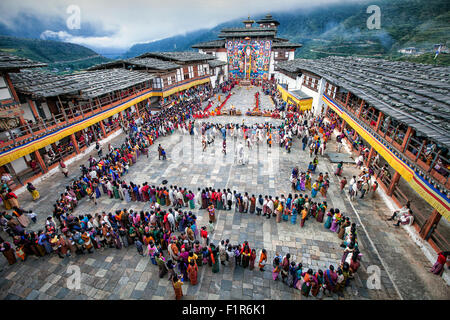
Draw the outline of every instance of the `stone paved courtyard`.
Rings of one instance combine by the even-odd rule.
[[[287,195],[291,193],[289,178],[293,166],[305,170],[310,160],[308,153],[301,151],[299,139],[294,139],[292,150],[289,154],[275,144],[269,149],[265,143],[245,150],[249,162],[245,165],[237,164],[233,149],[242,138],[233,139],[227,136],[227,156],[223,155],[220,135],[203,153],[199,136],[185,136],[177,134],[161,138],[150,149],[149,159],[141,156],[125,178],[127,182],[141,183],[146,181],[157,186],[166,178],[170,184],[185,187],[196,193],[198,187],[226,188],[257,195]],[[121,249],[100,249],[93,253],[61,259],[56,255],[28,259],[10,266],[1,258],[0,287],[0,299],[174,299],[174,292],[167,277],[159,279],[157,266],[152,265],[149,258],[139,256],[134,246]],[[345,293],[345,299],[450,299],[450,291],[442,279],[428,272],[430,263],[402,229],[398,229],[385,220],[390,212],[380,195],[351,203],[346,195],[339,193],[338,181],[333,175],[335,166],[324,157],[319,159],[318,172],[330,172],[331,184],[326,201],[330,208],[338,208],[358,224],[359,245],[363,255],[361,267]],[[307,220],[304,228],[287,222],[276,223],[275,220],[232,211],[218,211],[213,243],[229,238],[232,244],[248,240],[251,248],[259,250],[264,247],[268,252],[270,264],[276,251],[280,254],[290,253],[294,261],[303,263],[304,268],[325,269],[331,264],[337,267],[343,251],[336,233],[331,232],[315,221]],[[271,267],[264,272],[220,265],[220,273],[213,274],[210,267],[199,267],[199,282],[195,287],[185,282],[183,290],[186,299],[305,299],[298,290],[291,289],[279,281],[275,282],[271,279]],[[38,215],[38,223],[30,226],[36,230],[42,227],[46,217],[52,213],[52,207],[61,187],[80,174],[79,165],[89,159],[87,154],[83,161],[77,161],[69,166],[69,178],[65,178],[59,172],[50,178],[36,185],[42,196],[35,204],[31,200],[31,196],[26,192],[18,196],[24,208],[33,208]],[[81,200],[75,213],[82,214],[127,208],[137,210],[148,210],[148,204],[122,201],[101,196],[95,208],[85,200]],[[244,112],[254,106],[255,88],[236,88],[226,107],[234,105]],[[277,125],[281,121],[260,117],[220,117],[205,119],[210,122],[257,123],[269,121]],[[80,290],[68,290],[66,283],[70,274],[66,272],[70,265],[79,265],[82,276]],[[381,270],[381,286],[380,290],[368,289],[366,281],[372,273],[367,270],[373,264]],[[199,226],[206,225],[208,216],[205,210],[195,210]],[[167,161],[157,160],[157,147],[159,143],[168,151]],[[347,177],[357,173],[353,165],[346,165],[343,172]],[[261,95],[262,108],[274,108],[267,96]],[[112,145],[120,143],[125,137],[121,135],[113,140]],[[330,142],[327,151],[334,152],[336,147]],[[317,201],[325,200],[318,194]],[[335,296],[326,299],[339,299]]]

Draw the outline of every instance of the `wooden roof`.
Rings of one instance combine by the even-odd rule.
[[[27,68],[31,68],[44,67],[48,65],[40,62],[36,62],[29,59],[24,58],[2,52],[0,52],[0,71],[9,72],[17,72],[21,69]]]
[[[190,46],[193,48],[224,48],[225,46],[225,40],[223,39],[219,40],[216,40],[204,42],[198,43],[194,45]]]
[[[36,97],[43,98],[62,95],[74,94],[78,94],[79,92],[84,86],[72,79],[65,76],[57,75],[52,73],[35,70],[29,70],[18,73],[11,74],[11,80],[16,90],[17,91],[24,94],[29,94],[36,99]]]
[[[174,63],[170,61],[165,61],[160,59],[152,58],[130,58],[132,59],[127,59],[126,62],[132,64],[151,69],[162,70],[169,70],[176,69],[182,67],[178,64]]]
[[[208,63],[210,66],[211,67],[213,68],[225,65],[227,65],[227,62],[215,59],[216,60],[209,60]]]
[[[179,62],[191,62],[216,59],[214,56],[193,51],[187,51],[183,52],[147,52],[135,58],[154,58],[172,61]]]
[[[418,135],[424,135],[450,148],[450,67],[444,67],[406,62],[389,61],[380,59],[348,57],[328,57],[314,60],[298,59],[278,63],[276,68],[295,73],[305,70],[318,75],[335,84],[349,91],[392,118],[414,128]]]
[[[124,89],[149,81],[155,77],[155,76],[145,72],[134,71],[123,69],[109,69],[107,70],[86,71],[75,74],[68,75],[69,78],[81,83],[85,86],[81,93],[81,97],[89,99],[104,95],[115,91]]]
[[[80,99],[89,99],[104,95],[119,90],[129,88],[135,85],[149,81],[155,76],[145,72],[133,71],[117,68],[119,69],[108,69],[89,71],[84,71],[79,73],[67,75],[58,75],[34,70],[12,75],[11,79],[15,88],[22,93],[43,98],[67,95],[74,96]]]

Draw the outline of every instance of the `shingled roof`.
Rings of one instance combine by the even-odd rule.
[[[77,94],[84,86],[76,81],[65,76],[57,75],[49,72],[45,72],[37,70],[29,70],[18,73],[11,74],[11,80],[16,90],[17,91],[24,94],[29,94],[35,97],[48,97],[72,94]]]
[[[110,69],[106,70],[101,70],[80,72],[80,73],[69,75],[67,77],[76,81],[85,86],[81,93],[81,97],[88,99],[104,95],[115,91],[124,89],[149,81],[155,77],[154,75],[144,72],[134,71],[123,69]]]
[[[223,40],[216,40],[204,42],[198,43],[194,45],[190,46],[193,48],[200,48],[198,49],[205,48],[224,48],[225,44],[225,40],[221,39]]]
[[[280,24],[278,21],[273,18],[271,14],[267,14],[264,18],[261,19],[256,21],[256,23],[261,24],[272,24],[272,23],[277,26]]]
[[[189,62],[206,60],[210,60],[215,58],[214,56],[200,53],[192,51],[186,51],[184,52],[148,52],[138,56],[137,58],[148,58],[146,57],[168,60],[177,62]]]
[[[299,43],[295,43],[287,41],[278,41],[274,40],[272,44],[272,48],[299,48],[303,46],[303,45]]]
[[[251,37],[275,37],[276,35],[276,30],[272,30],[271,28],[239,28],[235,30],[237,31],[230,32],[226,32],[222,31],[218,36],[220,38],[228,38]],[[259,29],[257,30],[252,30],[254,29]]]
[[[398,62],[369,58],[343,57],[329,57],[315,60],[297,59],[278,63],[277,68],[293,73],[298,73],[304,70],[316,74],[337,85],[349,91],[384,113],[405,124],[412,127],[420,134],[428,137],[450,148],[450,86],[449,82],[450,76],[450,67],[444,67],[406,62]]]
[[[227,65],[227,62],[219,60],[209,60],[208,63],[210,66],[211,67],[213,68],[225,65]]]
[[[169,61],[166,61],[154,58],[133,58],[126,60],[126,62],[151,69],[162,70],[167,70],[176,69],[181,67],[180,65]]]
[[[126,64],[126,60],[124,60],[118,59],[120,60],[116,60],[108,62],[97,64],[85,69],[89,71],[96,70],[111,68],[117,68],[115,67],[123,68]]]
[[[248,33],[265,31],[270,32],[276,32],[277,30],[277,28],[273,27],[253,27],[249,28],[241,27],[235,27],[233,28],[225,28],[220,31],[223,33],[227,33],[242,32],[246,32]]]
[[[127,69],[109,69],[90,71],[86,71],[69,75],[58,75],[34,70],[11,75],[11,78],[14,86],[19,92],[32,95],[34,97],[50,97],[66,95],[75,95],[82,99],[88,99],[133,86],[153,79],[155,76],[144,72],[125,70]]]
[[[43,67],[47,66],[47,64],[39,62],[32,61],[32,60],[12,55],[2,52],[0,52],[0,71],[18,72],[20,69],[29,68]]]

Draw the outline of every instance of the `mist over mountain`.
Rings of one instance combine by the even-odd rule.
[[[110,60],[90,49],[80,45],[51,40],[29,39],[5,36],[0,36],[0,52],[5,52],[14,55],[27,58],[48,64],[47,69],[58,72],[70,72],[90,67],[90,66],[108,61]]]
[[[434,44],[442,43],[448,45],[450,34],[450,2],[446,0],[373,0],[360,3],[330,5],[312,8],[305,10],[301,9],[287,12],[270,12],[279,21],[278,36],[294,42],[302,43],[303,47],[296,50],[296,57],[303,58],[318,58],[330,55],[356,55],[373,57],[396,58],[400,57],[397,51],[402,48],[413,46],[425,52],[432,52]],[[136,56],[148,51],[175,51],[194,50],[190,47],[199,42],[216,39],[221,29],[228,27],[243,27],[242,20],[248,17],[244,17],[222,24],[208,30],[201,30],[156,41],[132,46],[123,56],[127,58]],[[366,12],[368,5],[376,5],[380,7],[381,13],[381,29],[368,29],[367,20],[371,14]],[[250,17],[256,21],[263,16]]]
[[[415,47],[420,51],[432,55],[433,45],[441,43],[449,45],[450,25],[450,0],[368,0],[360,2],[321,5],[288,11],[279,10],[270,12],[280,23],[278,36],[304,45],[296,51],[296,57],[307,58],[318,58],[330,55],[353,55],[394,59],[410,59],[399,54],[398,50],[407,47]],[[70,36],[91,37],[103,37],[114,31],[106,31],[94,23],[83,22],[83,27],[78,30],[67,30],[65,16],[44,19],[36,17],[32,12],[24,12],[13,23],[5,24],[0,19],[0,35],[19,37],[16,47],[12,38],[0,38],[0,49],[10,51],[26,57],[44,62],[86,59],[81,63],[75,63],[71,67],[79,68],[95,61],[104,61],[108,58],[130,58],[149,51],[178,51],[195,50],[190,47],[197,43],[216,39],[221,29],[229,27],[243,27],[242,21],[248,17],[246,13],[239,18],[223,23],[209,29],[203,29],[158,40],[135,44],[127,50],[112,47],[77,46],[73,52],[59,47],[54,43],[24,42],[22,38],[52,40],[61,43],[64,38],[60,33],[70,31]],[[381,29],[368,30],[367,20],[371,14],[366,12],[368,5],[378,5],[381,11]],[[416,62],[425,62],[433,60],[428,56],[426,60],[414,58]],[[442,54],[439,60],[449,60],[448,55]],[[256,21],[265,15],[259,15],[250,17]],[[61,53],[67,54],[69,58],[63,59]],[[94,60],[89,60],[96,54],[100,54]],[[62,50],[59,52],[51,53],[51,50]],[[50,30],[61,30],[56,32]]]

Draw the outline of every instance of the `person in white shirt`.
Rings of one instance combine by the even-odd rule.
[[[364,159],[363,155],[361,155],[355,160],[356,166],[357,167],[361,167],[362,163],[363,165]]]
[[[96,170],[92,170],[89,174],[91,179],[97,178],[97,174]]]
[[[248,211],[248,207],[249,201],[248,194],[246,191],[243,198],[243,202],[244,212],[247,213]]]
[[[226,209],[227,202],[226,191],[224,188],[221,196],[221,198],[223,205],[224,209]]]
[[[170,185],[169,192],[169,199],[173,207],[174,206],[176,205],[175,200],[173,187],[171,186]]]
[[[259,195],[258,199],[256,201],[256,211],[257,211],[256,215],[261,215],[261,214],[263,207],[264,199],[263,201],[262,195]]]
[[[268,202],[268,196],[266,195],[263,202],[263,210],[266,210],[266,212],[264,212],[263,216],[266,216],[267,214],[268,206],[267,208]]]
[[[357,183],[356,182],[356,178],[354,175],[353,177],[350,181],[348,185],[348,189],[350,197],[351,196],[353,188],[353,184]]]
[[[401,225],[407,225],[411,226],[414,220],[414,217],[411,209],[410,209],[406,212],[405,212],[399,216],[399,218],[396,224],[393,224],[394,226],[399,227],[401,223]]]
[[[357,195],[358,190],[357,187],[357,183],[354,183],[352,186],[351,200],[353,201]]]
[[[397,217],[399,217],[403,215],[408,213],[410,209],[410,201],[406,201],[408,202],[403,207],[398,210],[394,211],[392,216],[391,217],[387,219],[387,221],[391,221],[395,219]]]
[[[196,201],[197,199],[197,203],[201,208],[202,203],[201,190],[199,187],[198,190],[195,196]]]
[[[178,202],[181,207],[184,206],[186,206],[185,202],[184,204],[184,199],[183,195],[181,191],[181,189],[179,189],[177,193],[176,191],[176,197]]]
[[[233,201],[233,196],[229,188],[227,191],[227,210],[231,210],[232,205]]]
[[[271,196],[269,196],[269,200],[267,204],[267,206],[269,210],[267,219],[269,219],[271,216],[271,214],[274,214],[274,203]]]
[[[169,209],[169,213],[168,214],[167,219],[171,227],[171,228],[172,233],[175,229],[175,220],[174,216],[172,212],[172,209]]]

